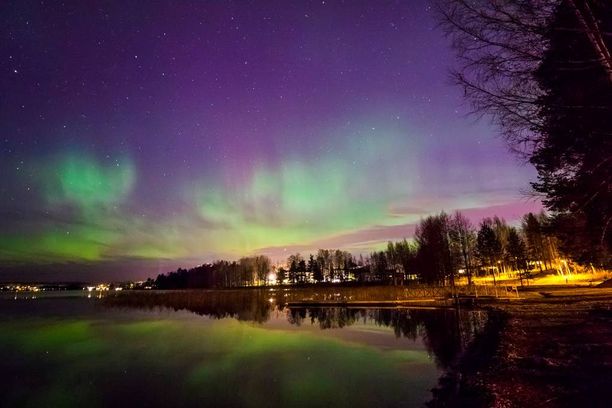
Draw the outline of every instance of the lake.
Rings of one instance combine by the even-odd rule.
[[[289,307],[281,301],[280,293],[259,291],[205,292],[124,293],[119,296],[98,297],[85,292],[42,294],[3,294],[0,300],[0,397],[2,406],[241,406],[248,407],[309,406],[361,407],[384,406],[421,406],[432,398],[431,389],[437,385],[438,379],[485,324],[486,313],[448,309],[372,309],[339,307],[309,308]]]

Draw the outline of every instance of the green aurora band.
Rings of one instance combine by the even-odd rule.
[[[140,177],[137,164],[127,156],[102,160],[91,154],[71,151],[43,159],[35,169],[33,187],[43,209],[42,219],[25,221],[18,229],[0,234],[0,261],[5,265],[136,260],[158,260],[193,263],[220,258],[236,258],[253,253],[284,252],[283,248],[316,250],[321,242],[374,227],[382,228],[412,224],[424,215],[424,211],[401,209],[424,204],[414,204],[423,191],[421,170],[427,146],[397,130],[380,131],[368,126],[366,130],[349,136],[332,138],[326,148],[309,156],[287,154],[277,162],[243,163],[238,174],[234,163],[221,164],[212,172],[208,169],[196,170],[191,178],[178,178],[165,194],[172,197],[172,208],[159,214],[149,210],[155,205],[137,191]],[[449,199],[427,203],[427,212],[492,204],[477,197],[456,194]],[[385,244],[385,238],[376,241],[364,240],[346,243],[344,249],[366,253]]]

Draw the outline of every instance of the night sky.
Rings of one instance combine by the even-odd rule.
[[[469,107],[447,77],[454,58],[428,1],[378,2],[365,1],[265,2],[193,1],[155,2],[95,1],[39,2],[20,0],[0,4],[0,280],[52,280],[140,278],[220,258],[232,259],[261,252],[279,260],[292,252],[338,247],[364,255],[387,241],[412,236],[415,222],[425,215],[442,210],[462,210],[474,220],[496,213],[511,221],[540,206],[522,195],[536,172],[510,155],[492,124],[467,115]]]

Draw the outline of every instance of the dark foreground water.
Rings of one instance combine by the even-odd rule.
[[[373,407],[378,406],[421,406],[431,398],[431,391],[446,366],[450,365],[485,322],[483,313],[414,309],[288,308],[260,295],[241,295],[238,301],[223,293],[173,305],[173,299],[186,299],[179,293],[162,299],[152,295],[142,299],[125,294],[111,302],[94,297],[72,296],[3,297],[0,302],[0,406],[234,406],[257,407],[293,406]]]

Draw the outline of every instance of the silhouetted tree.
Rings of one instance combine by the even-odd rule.
[[[523,286],[523,278],[527,276],[528,271],[527,266],[527,249],[524,241],[516,229],[512,227],[508,231],[508,236],[507,249],[508,255],[516,271],[518,272],[521,284]]]
[[[542,262],[544,258],[544,240],[542,228],[538,219],[533,213],[528,213],[523,217],[522,226],[522,231],[526,238],[527,252],[528,256],[533,262],[537,262],[538,267],[542,272]]]
[[[370,270],[372,274],[375,279],[382,282],[387,281],[388,277],[388,265],[386,256],[384,251],[378,251],[370,254]]]
[[[312,277],[315,282],[322,282],[324,278],[322,269],[317,259],[316,260],[312,254],[311,253],[309,260],[309,267],[308,265],[309,270],[312,274]]]
[[[390,241],[387,246],[386,255],[393,274],[392,284],[396,284],[404,281],[407,273],[416,273],[416,256],[417,250],[415,246],[410,244],[406,239],[394,243]]]
[[[449,223],[448,216],[443,212],[437,215],[428,217],[420,222],[415,231],[415,240],[418,246],[417,259],[421,279],[427,283],[444,284],[446,279],[450,279],[451,284],[454,284],[454,267],[450,250],[449,239]]]
[[[530,159],[538,171],[538,181],[532,184],[535,191],[541,194],[552,218],[551,226],[561,241],[562,250],[580,263],[612,266],[612,236],[610,225],[612,218],[612,106],[612,57],[610,53],[612,42],[612,2],[592,0],[567,0],[560,3],[545,34],[548,45],[535,76],[544,93],[539,99],[539,114],[543,122],[539,143]]]
[[[498,265],[498,262],[501,262],[502,252],[501,244],[495,233],[490,219],[485,219],[481,224],[477,236],[477,253],[482,265],[489,268],[492,273],[494,282],[495,284],[495,271]]]
[[[305,271],[305,263],[303,266],[302,264],[304,261],[303,257],[298,253],[289,256],[287,262],[289,266],[289,272],[288,276],[291,283],[294,284],[298,282],[300,278],[300,274]]]
[[[269,272],[270,274],[271,266],[271,261],[269,257],[261,255],[254,257],[254,263],[255,273],[258,280],[258,284],[267,283],[268,277]]]
[[[469,220],[464,215],[457,211],[452,217],[449,222],[449,236],[452,254],[453,252],[453,258],[460,260],[456,263],[462,266],[467,276],[469,286],[472,282],[472,275],[473,259],[476,243],[476,238],[473,226]]]
[[[284,267],[280,267],[277,271],[277,283],[280,285],[284,284],[285,279],[287,279],[287,272]]]
[[[306,282],[306,272],[307,268],[305,260],[303,258],[299,260],[297,267],[297,282],[302,283]]]

